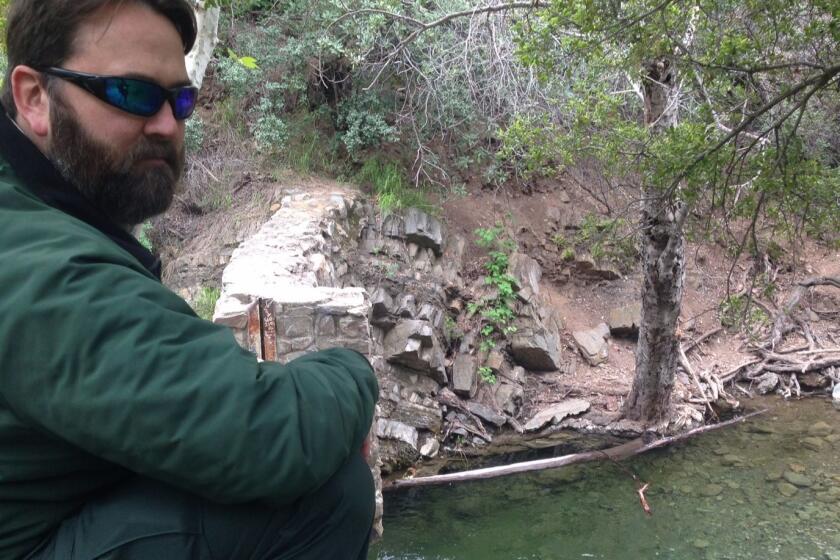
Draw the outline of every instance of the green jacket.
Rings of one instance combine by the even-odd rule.
[[[306,355],[285,365],[258,362],[254,356],[237,345],[229,329],[200,319],[183,300],[158,282],[152,257],[74,194],[40,152],[0,114],[0,508],[0,558],[21,558],[92,495],[136,473],[161,480],[221,503],[237,503],[260,500],[277,505],[287,504],[322,485],[361,445],[371,425],[378,386],[367,359],[352,350],[334,349]]]

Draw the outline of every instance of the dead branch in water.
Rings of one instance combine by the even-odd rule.
[[[523,473],[552,469],[574,464],[607,459],[618,461],[655,449],[683,441],[697,435],[736,424],[767,411],[761,410],[731,420],[693,429],[678,435],[665,437],[646,443],[643,438],[638,438],[624,444],[604,450],[578,453],[552,458],[522,462],[507,465],[418,478],[400,479],[383,484],[383,491],[389,491],[401,488],[438,485],[476,480],[482,480]]]

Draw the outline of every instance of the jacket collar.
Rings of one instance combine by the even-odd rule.
[[[161,261],[136,240],[131,234],[116,224],[83,196],[72,184],[65,180],[57,169],[21,131],[5,112],[0,112],[0,154],[12,168],[25,187],[48,205],[87,223],[98,230],[137,259],[149,272],[159,279],[161,278]]]

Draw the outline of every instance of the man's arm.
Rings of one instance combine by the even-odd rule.
[[[20,299],[33,302],[24,319],[14,326],[18,349],[3,351],[2,396],[19,417],[87,451],[139,473],[162,480],[218,501],[239,502],[261,499],[278,505],[287,503],[323,484],[351,455],[359,452],[371,424],[379,387],[367,359],[354,351],[335,349],[306,355],[285,365],[258,361],[237,345],[228,329],[199,319],[179,297],[133,267],[118,263],[77,259],[57,269],[43,269],[40,277],[17,287]]]

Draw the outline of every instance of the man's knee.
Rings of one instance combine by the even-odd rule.
[[[375,490],[371,470],[361,456],[355,456],[346,464],[323,486],[312,495],[304,499],[329,517],[333,518],[338,517],[341,523],[358,528],[368,532],[372,524],[375,506],[374,496]]]

